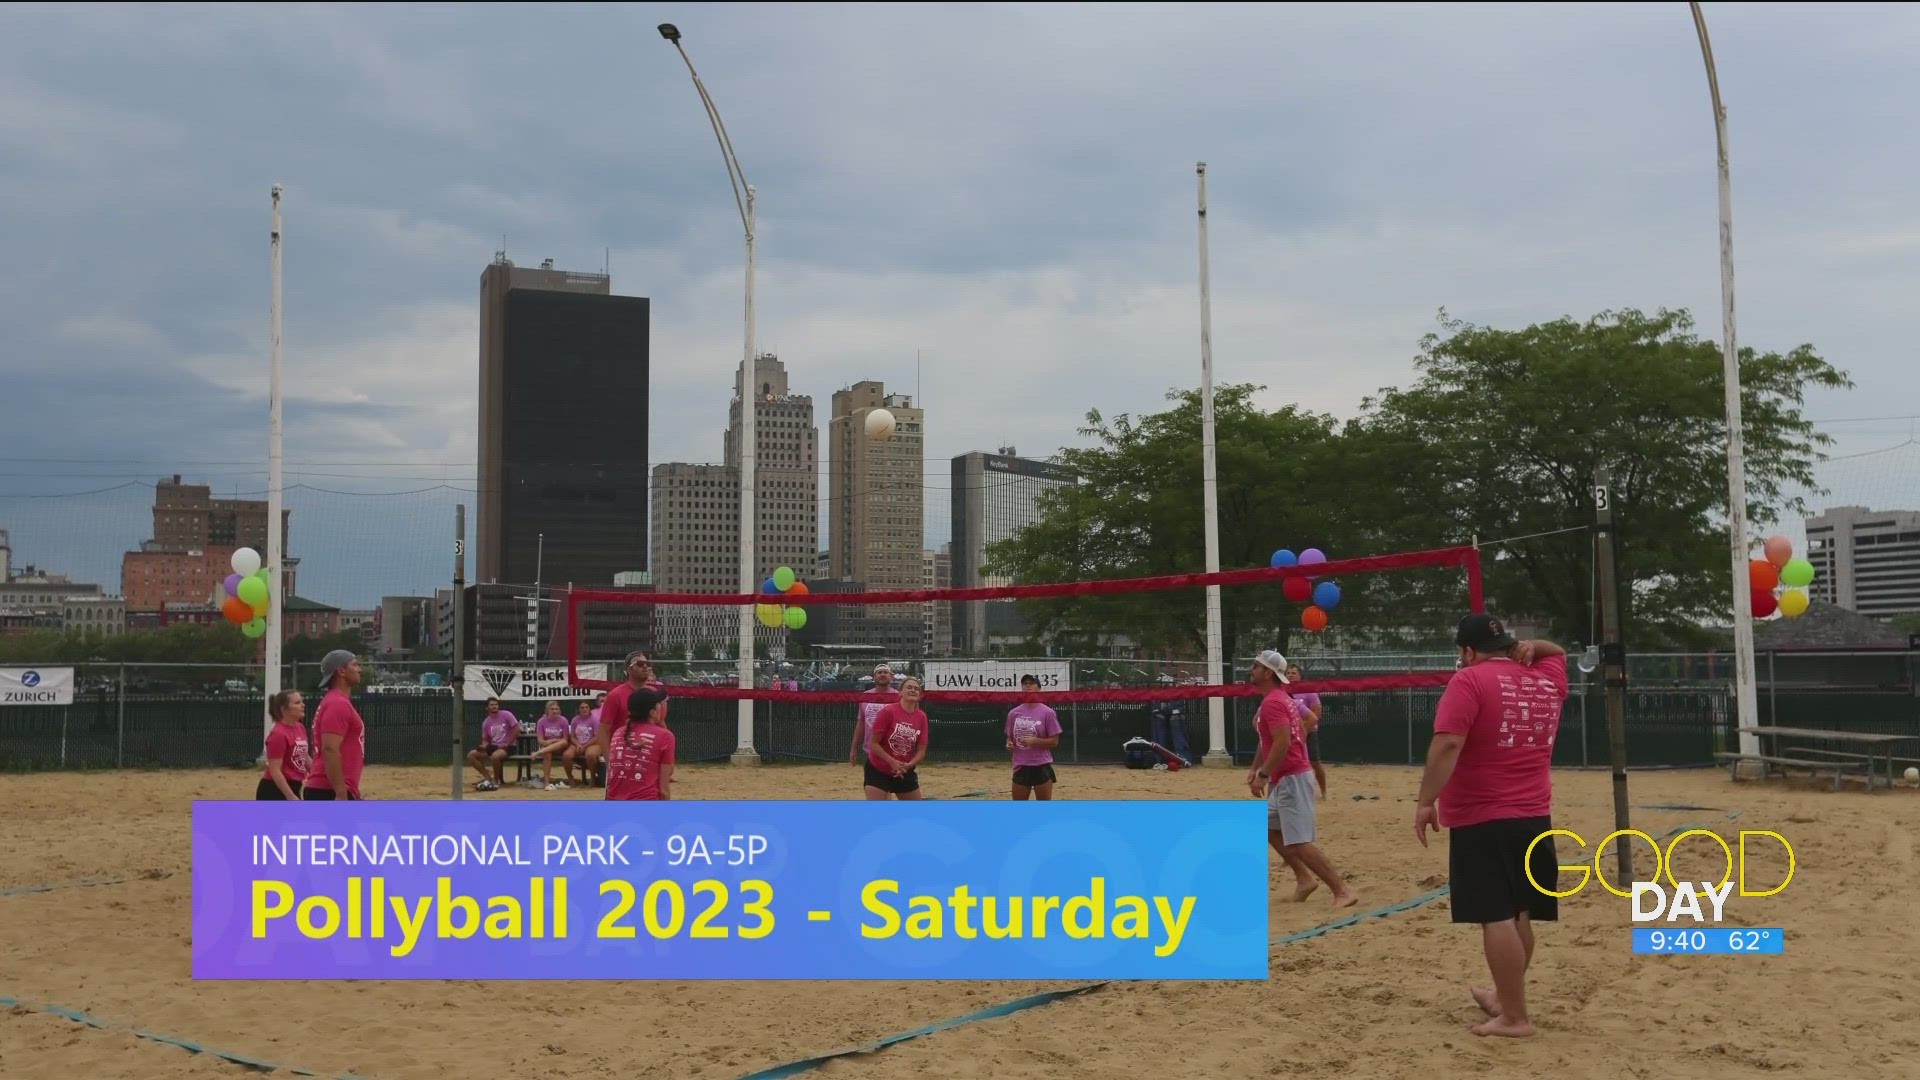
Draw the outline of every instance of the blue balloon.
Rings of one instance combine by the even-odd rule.
[[[1341,591],[1338,585],[1331,581],[1323,581],[1314,587],[1313,596],[1314,604],[1325,610],[1331,610],[1337,606],[1341,598]]]
[[[768,578],[763,583],[761,591],[766,594],[777,594],[781,591],[772,578]]]
[[[1270,566],[1276,568],[1295,566],[1298,560],[1294,552],[1289,549],[1279,549],[1272,554],[1270,561]]]

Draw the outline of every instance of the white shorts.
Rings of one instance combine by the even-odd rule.
[[[1274,779],[1270,782],[1267,799],[1268,807],[1268,827],[1281,833],[1283,844],[1289,845],[1314,842],[1316,835],[1316,800],[1313,773],[1306,771]]]

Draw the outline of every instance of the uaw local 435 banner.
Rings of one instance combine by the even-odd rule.
[[[927,690],[960,690],[1019,691],[1022,675],[1032,674],[1038,677],[1042,691],[1071,691],[1071,661],[927,661],[925,665]]]
[[[1178,802],[915,802],[195,803],[193,818],[193,976],[209,980],[509,979],[1265,979],[1268,971],[1268,879],[1264,804],[1241,800]]]
[[[0,705],[71,705],[73,701],[74,683],[74,669],[70,667],[0,668]]]
[[[504,701],[531,701],[591,699],[600,692],[569,685],[566,666],[473,662],[465,667],[464,700],[483,701],[493,696]],[[583,679],[606,681],[610,664],[579,664],[578,671]]]

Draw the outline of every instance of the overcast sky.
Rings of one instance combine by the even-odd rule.
[[[1708,337],[1719,334],[1713,131],[1700,55],[1684,3],[1590,7],[847,6],[0,7],[0,528],[14,528],[16,557],[93,574],[146,535],[72,503],[20,500],[180,471],[234,492],[260,489],[266,446],[269,186],[284,183],[288,481],[350,492],[472,486],[479,273],[502,244],[518,264],[594,270],[610,257],[615,291],[653,299],[653,460],[716,461],[740,345],[741,235],[717,148],[684,67],[653,25],[678,23],[761,198],[760,336],[824,416],[831,391],[866,377],[923,397],[928,426],[929,542],[945,539],[946,458],[1006,443],[1042,457],[1071,442],[1086,410],[1142,413],[1199,376],[1193,162],[1209,162],[1216,379],[1264,383],[1266,400],[1350,415],[1364,394],[1409,380],[1416,343],[1439,310],[1500,326],[1621,307],[1689,306]],[[1920,96],[1920,9],[1720,4],[1707,8],[1730,113],[1742,343],[1770,349],[1811,341],[1860,385],[1811,402],[1810,416],[1835,420],[1920,413],[1909,310],[1920,287],[1920,161],[1906,112]],[[344,603],[366,603],[422,571],[442,580],[449,491],[327,513],[307,495],[294,543]],[[1836,425],[1854,453],[1904,441],[1910,421]],[[1920,483],[1869,471],[1889,498],[1920,504]],[[582,437],[593,438],[599,402],[581,388]],[[361,562],[352,589],[318,563]],[[322,520],[378,517],[376,534]]]

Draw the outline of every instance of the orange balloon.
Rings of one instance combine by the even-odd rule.
[[[1749,560],[1750,590],[1757,592],[1770,592],[1779,585],[1779,568],[1768,560]]]
[[[805,583],[801,581],[796,580],[784,595],[791,597],[795,597],[808,595],[809,591]]]
[[[1301,620],[1303,627],[1310,632],[1318,632],[1324,630],[1328,623],[1328,615],[1326,611],[1317,606],[1309,606],[1302,611]]]
[[[251,607],[237,597],[229,597],[223,602],[221,610],[225,618],[236,624],[243,625],[251,621],[256,616]]]

